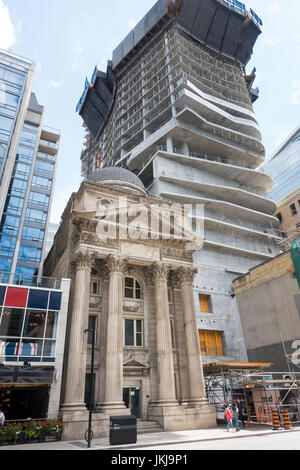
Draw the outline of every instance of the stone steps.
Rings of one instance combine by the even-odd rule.
[[[159,424],[157,422],[153,421],[138,421],[137,426],[137,433],[140,434],[150,433],[159,432],[163,432],[163,430]]]

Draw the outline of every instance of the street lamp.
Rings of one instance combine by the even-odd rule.
[[[92,416],[94,405],[94,367],[95,345],[95,326],[94,324],[93,328],[87,329],[83,333],[87,334],[91,333],[92,337],[92,346],[91,367],[91,374],[90,395],[89,414],[89,418],[88,429],[86,432],[86,440],[88,444],[88,448],[92,447],[91,446],[91,442],[93,438],[92,425]]]

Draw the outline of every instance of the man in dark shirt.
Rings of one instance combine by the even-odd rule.
[[[238,409],[239,415],[239,419],[242,423],[243,430],[247,426],[245,425],[246,417],[246,409],[244,405],[241,401],[242,400],[238,399],[237,400],[236,404]]]

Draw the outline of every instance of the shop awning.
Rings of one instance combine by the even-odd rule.
[[[0,365],[0,384],[52,384],[54,375],[55,367],[45,367],[23,366],[12,366]]]

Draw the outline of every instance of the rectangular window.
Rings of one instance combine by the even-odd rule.
[[[29,202],[35,204],[46,206],[50,205],[49,204],[50,199],[49,195],[44,194],[31,191],[29,197]]]
[[[41,171],[42,171],[53,174],[54,172],[54,164],[45,162],[38,160],[36,162],[36,167],[35,165],[36,170]]]
[[[35,175],[34,177],[33,175],[32,185],[35,186],[42,187],[40,188],[50,189],[52,185],[52,180],[46,178],[40,177]]]
[[[203,313],[212,313],[211,301],[211,297],[207,295],[205,295],[199,294],[200,311]]]
[[[125,346],[142,347],[143,345],[143,321],[141,320],[135,320],[125,319]]]
[[[43,223],[45,223],[47,218],[47,212],[45,212],[28,208],[26,214],[26,220]]]
[[[281,224],[282,224],[283,220],[281,213],[278,213],[277,216],[278,219]]]
[[[138,281],[134,278],[130,277],[126,277],[124,281],[124,296],[125,298],[134,299],[140,299],[142,298],[141,291],[141,287]]]
[[[96,295],[99,293],[99,285],[98,281],[91,281],[90,288],[90,293]]]
[[[296,204],[291,204],[290,207],[291,213],[294,217],[297,213],[297,209],[295,205]]]
[[[0,327],[0,335],[7,337],[21,337],[22,328],[24,317],[24,310],[22,309],[7,308],[3,308]]]
[[[42,338],[44,337],[44,333],[46,320],[46,312],[41,311],[27,310],[25,320],[23,336],[27,338]]]
[[[223,339],[222,341],[223,332],[211,330],[199,330],[199,337],[201,349],[201,354],[207,356],[224,356]]]

